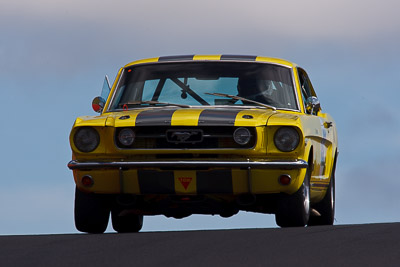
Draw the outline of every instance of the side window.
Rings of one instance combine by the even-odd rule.
[[[306,106],[306,102],[308,98],[312,96],[316,96],[311,83],[305,71],[299,68],[298,69],[299,79],[300,83],[303,101],[304,107]]]

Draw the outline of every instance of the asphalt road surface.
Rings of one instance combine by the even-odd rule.
[[[267,229],[209,230],[205,231],[159,232],[146,232],[134,234],[102,234],[98,235],[80,234],[17,236],[0,236],[0,266],[191,266],[328,266],[400,266],[400,223],[384,224],[348,225],[282,229],[277,228]]]

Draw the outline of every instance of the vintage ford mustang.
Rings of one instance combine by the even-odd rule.
[[[333,224],[335,201],[335,169],[338,152],[336,126],[331,116],[322,112],[317,96],[305,70],[286,60],[263,57],[235,55],[192,55],[152,58],[133,62],[120,69],[112,86],[106,80],[101,97],[96,97],[91,105],[101,115],[79,117],[74,123],[70,136],[70,140],[73,156],[68,166],[73,172],[76,185],[75,200],[75,225],[80,232],[101,233],[105,231],[111,214],[113,228],[118,232],[138,232],[142,227],[144,215],[164,215],[168,217],[181,218],[194,214],[215,214],[226,217],[245,211],[275,214],[276,222],[281,227]]]

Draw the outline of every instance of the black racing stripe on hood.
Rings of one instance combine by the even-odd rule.
[[[232,60],[249,61],[255,61],[257,57],[258,56],[241,55],[222,55],[220,59],[221,60]]]
[[[206,110],[202,111],[199,117],[199,121],[198,125],[234,125],[237,114],[241,111],[237,110],[228,110],[208,109],[204,109]]]
[[[165,56],[159,57],[158,61],[160,62],[167,61],[176,61],[189,60],[193,60],[193,59],[195,55],[178,55],[176,56]]]
[[[138,126],[170,126],[173,113],[177,110],[175,109],[163,109],[159,110],[146,110],[141,112],[137,115],[135,125]]]

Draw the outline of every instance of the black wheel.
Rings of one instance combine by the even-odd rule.
[[[322,216],[311,216],[308,224],[309,226],[322,225],[333,225],[334,221],[335,211],[335,164],[333,168],[331,176],[331,180],[325,196],[322,201],[314,205],[313,204],[313,208],[317,210],[320,214]]]
[[[111,214],[113,229],[119,233],[130,233],[139,232],[141,229],[143,225],[143,215],[134,214],[124,210],[122,209],[124,208],[117,204],[117,205],[112,208],[111,213]]]
[[[75,225],[78,231],[90,233],[104,233],[107,227],[109,219],[110,209],[109,197],[107,195],[89,194],[83,192],[76,188],[75,195],[75,208],[74,212],[75,218]]]
[[[275,217],[277,225],[281,227],[304,227],[308,222],[310,215],[310,171],[311,167],[309,165],[302,185],[298,191],[292,195],[285,195],[279,200],[278,207]]]

